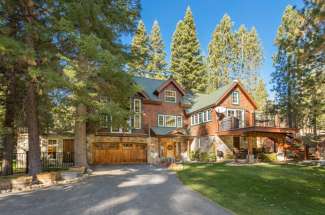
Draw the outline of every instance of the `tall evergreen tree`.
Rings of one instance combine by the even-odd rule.
[[[57,46],[64,57],[64,77],[67,83],[61,87],[68,90],[73,103],[75,106],[75,146],[75,165],[87,166],[86,133],[86,122],[101,113],[109,114],[113,119],[112,126],[118,126],[126,124],[125,118],[127,118],[129,113],[129,97],[135,93],[130,76],[123,70],[129,56],[120,42],[119,38],[124,33],[128,33],[134,29],[134,25],[139,15],[139,5],[137,0],[128,0],[107,2],[106,0],[94,1],[85,1],[81,2],[73,2],[62,1],[58,8],[58,14],[62,14],[58,25]],[[109,98],[109,104],[98,98],[105,97]]]
[[[245,26],[241,25],[238,30],[235,34],[235,38],[236,42],[235,47],[233,73],[232,75],[233,79],[241,79],[247,89],[252,93],[257,84],[258,76],[259,78],[258,70],[262,64],[263,56],[261,44],[255,28],[254,27],[248,32]]]
[[[153,24],[150,36],[149,62],[147,68],[148,71],[150,75],[154,78],[159,79],[163,79],[167,78],[167,74],[166,70],[167,64],[165,60],[166,54],[165,50],[164,49],[165,47],[162,38],[158,21],[155,20]]]
[[[268,100],[268,93],[266,88],[265,83],[262,79],[259,79],[256,87],[253,91],[253,95],[254,99],[256,102],[259,110],[265,110]]]
[[[188,7],[185,14],[183,21],[178,23],[176,30],[173,36],[172,49],[171,67],[172,73],[178,82],[183,85],[184,88],[196,92],[204,91],[206,88],[206,76],[204,67],[203,62],[203,58],[200,52],[200,45],[198,39],[196,35],[196,30],[193,16],[190,7]]]
[[[182,62],[182,59],[185,53],[185,49],[184,49],[182,44],[183,38],[183,33],[184,25],[183,21],[179,21],[176,26],[175,32],[173,34],[171,46],[171,62],[170,69],[172,72],[172,74],[176,80],[181,80],[184,76],[184,70],[183,70],[181,62]]]
[[[276,37],[275,42],[278,47],[278,50],[273,59],[274,64],[276,71],[272,74],[273,76],[274,90],[276,94],[277,102],[280,108],[281,113],[286,116],[288,123],[288,127],[297,127],[297,119],[301,117],[299,115],[302,101],[300,84],[297,78],[298,78],[300,71],[296,55],[297,51],[297,46],[296,42],[299,37],[300,33],[299,29],[303,26],[303,19],[296,9],[289,5],[286,9],[282,18],[282,22],[278,29]]]
[[[147,70],[149,62],[149,49],[150,45],[149,42],[149,38],[147,34],[145,26],[142,20],[140,20],[138,24],[137,29],[133,38],[131,46],[131,56],[132,58],[130,64],[129,62],[130,71],[133,75],[145,77],[150,77],[150,75]]]
[[[209,70],[208,89],[208,93],[220,87],[229,83],[230,75],[231,70],[232,70],[234,54],[234,44],[235,46],[234,36],[232,30],[233,24],[230,17],[226,13],[220,22],[215,29],[213,33],[212,38],[209,44],[208,51],[208,66]]]

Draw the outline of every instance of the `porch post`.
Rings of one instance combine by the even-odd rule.
[[[247,162],[251,163],[254,162],[253,147],[253,145],[254,137],[250,136],[246,137],[248,138],[248,151]]]

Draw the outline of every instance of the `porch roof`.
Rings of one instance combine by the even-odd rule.
[[[251,127],[240,128],[229,130],[221,131],[217,131],[217,134],[220,136],[252,136],[250,135],[259,136],[269,136],[273,134],[276,135],[290,135],[294,134],[298,132],[298,129],[294,128],[287,128],[271,127],[267,127],[253,126]]]
[[[160,127],[152,127],[151,129],[154,134],[158,136],[171,136],[175,135],[175,136],[179,135],[184,136],[188,136],[188,131],[186,129],[180,128],[176,128]]]

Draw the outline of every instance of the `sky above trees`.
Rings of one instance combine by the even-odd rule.
[[[272,55],[276,52],[276,48],[274,44],[274,40],[276,35],[277,29],[281,22],[281,18],[285,9],[288,4],[295,5],[300,9],[302,5],[302,0],[281,0],[277,1],[271,0],[220,0],[206,0],[202,1],[192,0],[141,0],[142,7],[141,14],[141,18],[144,22],[146,29],[150,30],[154,20],[158,20],[161,29],[161,33],[164,41],[167,54],[167,60],[169,63],[170,55],[170,47],[173,33],[175,30],[177,22],[183,18],[185,13],[186,7],[190,6],[192,10],[196,26],[198,38],[200,43],[202,54],[207,55],[208,45],[211,39],[213,31],[225,13],[229,15],[234,23],[234,27],[238,28],[242,23],[248,28],[255,26],[261,39],[264,52],[265,59],[260,71],[262,77],[265,81],[271,97],[273,97],[273,93],[269,91],[272,87],[271,82],[271,74],[274,70],[272,63]],[[131,43],[131,37],[125,39],[127,43]]]

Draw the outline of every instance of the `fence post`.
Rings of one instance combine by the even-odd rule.
[[[26,151],[26,174],[28,174],[29,168],[29,151]]]

